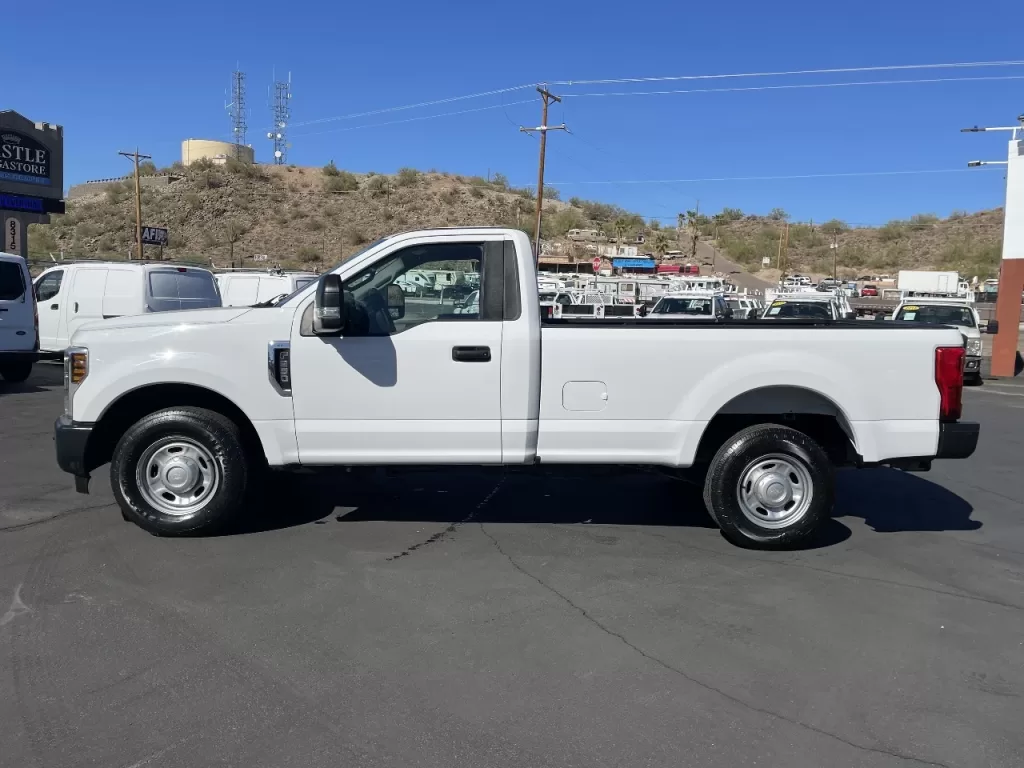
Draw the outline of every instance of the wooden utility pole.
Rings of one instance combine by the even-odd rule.
[[[831,236],[832,240],[831,245],[831,249],[833,253],[833,282],[837,281],[837,267],[838,245],[838,232],[833,231]]]
[[[552,101],[561,103],[561,98],[550,93],[545,86],[536,88],[542,98],[542,116],[541,125],[535,128],[520,127],[520,131],[530,133],[535,131],[540,133],[540,141],[538,179],[538,184],[536,198],[537,207],[536,214],[534,243],[535,259],[539,261],[543,200],[543,193],[546,146],[546,135],[549,130],[567,130],[564,123],[557,126],[547,126],[548,106]]]
[[[140,159],[152,159],[151,156],[144,155],[140,155],[137,148],[134,153],[120,152],[118,154],[134,161],[134,175],[135,191],[136,213],[136,240],[137,258],[141,260],[143,256],[142,231],[142,219],[141,196],[139,165]]]

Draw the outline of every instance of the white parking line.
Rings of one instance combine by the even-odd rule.
[[[1024,397],[1024,392],[1018,392],[1002,391],[991,388],[994,386],[989,384],[981,388],[965,388],[964,392],[974,392],[980,394],[990,394],[1002,396],[1019,397]]]

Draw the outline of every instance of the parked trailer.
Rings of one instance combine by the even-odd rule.
[[[897,288],[902,292],[955,294],[961,281],[957,271],[924,271],[902,270],[898,273]]]

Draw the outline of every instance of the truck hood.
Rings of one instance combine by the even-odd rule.
[[[149,313],[99,320],[86,323],[80,327],[79,331],[100,330],[111,330],[148,327],[166,327],[217,324],[226,323],[250,311],[252,307],[220,307],[212,308]]]

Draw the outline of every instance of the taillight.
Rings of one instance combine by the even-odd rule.
[[[960,419],[962,411],[963,372],[966,352],[963,346],[956,347],[940,347],[935,350],[935,381],[940,394],[940,421],[947,422],[954,422]]]

